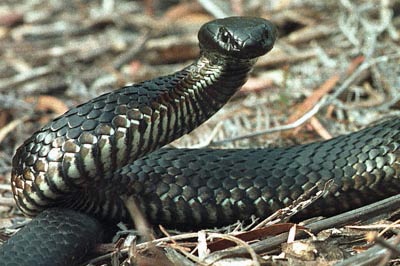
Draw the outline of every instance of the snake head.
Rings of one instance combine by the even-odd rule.
[[[203,25],[199,31],[198,36],[201,51],[213,52],[230,57],[245,59],[252,59],[264,55],[273,48],[277,33],[275,26],[269,21],[261,18],[249,17],[228,17],[211,21]]]

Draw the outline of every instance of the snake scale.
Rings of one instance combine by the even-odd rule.
[[[130,219],[121,196],[135,202],[151,224],[161,224],[170,228],[191,229],[225,225],[252,216],[265,217],[280,208],[290,204],[314,185],[322,185],[328,180],[334,180],[331,192],[304,210],[300,215],[330,215],[357,207],[398,193],[400,186],[398,180],[399,172],[400,120],[393,119],[351,134],[320,142],[286,148],[233,150],[193,149],[158,149],[166,144],[191,131],[220,109],[244,83],[257,58],[271,50],[276,38],[276,28],[266,19],[247,17],[230,17],[209,22],[202,26],[198,35],[201,53],[199,59],[184,69],[173,74],[125,87],[100,96],[68,111],[32,135],[17,151],[13,160],[12,187],[16,204],[25,214],[37,217],[0,247],[0,261],[5,265],[76,265],[101,238],[103,225]]]

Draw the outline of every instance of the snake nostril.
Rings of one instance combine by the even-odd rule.
[[[268,30],[267,28],[264,32],[263,37],[263,39],[269,39],[270,37],[270,35]]]

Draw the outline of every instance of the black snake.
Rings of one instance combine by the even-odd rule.
[[[200,58],[188,67],[171,75],[157,78],[107,93],[68,111],[34,134],[18,149],[13,160],[12,183],[14,196],[19,208],[28,215],[37,217],[0,248],[0,261],[8,265],[75,265],[97,241],[101,228],[99,220],[107,224],[130,219],[120,195],[135,202],[152,225],[162,224],[170,228],[187,229],[225,225],[240,220],[246,220],[252,215],[266,217],[274,211],[289,204],[316,184],[323,184],[328,180],[334,180],[331,193],[307,208],[303,214],[329,215],[360,206],[397,193],[400,189],[398,160],[399,156],[400,124],[397,118],[355,133],[320,142],[283,149],[214,150],[210,149],[157,149],[195,128],[220,109],[244,83],[257,58],[270,50],[275,42],[276,30],[270,22],[260,18],[233,17],[209,22],[201,27],[198,35],[201,51]]]

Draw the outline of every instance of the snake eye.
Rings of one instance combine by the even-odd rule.
[[[225,27],[221,27],[218,32],[218,38],[221,43],[222,47],[224,47],[227,51],[238,50],[238,44],[235,39],[232,35]]]
[[[220,38],[221,41],[225,43],[228,43],[229,42],[231,38],[229,37],[231,37],[228,31],[223,27],[221,27],[218,34],[219,34]]]

